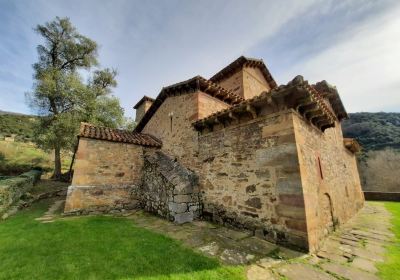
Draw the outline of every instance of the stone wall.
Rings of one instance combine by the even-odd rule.
[[[73,186],[121,185],[136,184],[140,183],[141,177],[141,171],[143,164],[143,150],[142,146],[130,144],[84,138],[80,138],[78,148],[75,157],[74,170],[74,174],[72,182]]]
[[[144,115],[154,102],[146,100],[136,109],[136,115],[135,120],[137,123],[142,119]]]
[[[68,190],[65,208],[65,213],[75,213],[104,212],[114,210],[131,209],[136,207],[137,203],[135,194],[141,183],[143,163],[143,147],[137,145],[84,138],[80,138],[78,147],[75,158],[74,173],[72,184]]]
[[[137,192],[140,186],[141,185],[115,185],[111,186],[107,185],[95,186],[75,186],[73,185],[68,188],[66,201],[64,211],[65,214],[72,214],[76,215],[87,214],[93,214],[122,211],[134,209],[140,206],[137,196]]]
[[[363,205],[364,199],[360,184],[355,155],[345,148],[343,144],[343,138],[340,124],[338,122],[334,128],[330,128],[322,132],[305,121],[302,117],[295,113],[294,116],[294,123],[297,147],[299,154],[299,159],[307,219],[307,228],[310,247],[310,251],[315,251],[323,238],[336,227],[344,223],[356,213]]]
[[[199,91],[197,92],[170,97],[166,99],[143,129],[143,133],[147,133],[155,136],[163,142],[162,150],[169,155],[175,157],[184,165],[189,168],[195,168],[198,145],[197,138],[198,133],[193,128],[192,123],[201,118],[208,116],[213,113],[229,107],[230,105]],[[172,119],[170,116],[172,112]]]
[[[244,94],[244,98],[247,99],[260,95],[262,92],[266,91],[270,91],[270,87],[268,83],[265,79],[260,69],[259,68],[245,67],[244,66],[243,73],[243,80]]]
[[[179,224],[192,221],[200,216],[201,209],[198,182],[198,178],[195,174],[161,152],[159,151],[145,155],[142,187],[138,196],[141,201],[141,207],[148,211],[159,215]]]
[[[224,88],[230,90],[237,95],[242,97],[244,96],[243,79],[243,73],[242,68],[235,73],[228,77],[218,82],[219,85]]]
[[[10,208],[14,203],[18,202],[23,195],[29,191],[40,178],[42,172],[37,170],[31,170],[33,171],[26,172],[18,176],[17,176],[2,180],[0,180],[0,216]]]
[[[238,124],[218,129],[211,132],[204,132],[199,137],[199,159],[203,165],[199,173],[204,205],[203,216],[225,225],[231,225],[252,230],[258,235],[275,242],[294,245],[307,249],[307,232],[298,159],[294,133],[292,111],[286,111],[279,113],[271,114],[252,120],[239,120]]]
[[[249,99],[259,95],[265,91],[269,91],[270,87],[268,83],[265,79],[260,69],[252,67],[243,67],[242,69],[238,69],[238,71],[232,75],[218,82],[218,84],[222,87],[232,91],[245,99]]]

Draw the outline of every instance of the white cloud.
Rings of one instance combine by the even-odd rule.
[[[337,86],[343,100],[348,111],[352,112],[361,111],[379,111],[383,110],[400,111],[400,9],[396,8],[387,13],[362,23],[352,29],[344,31],[340,40],[327,49],[304,62],[295,65],[284,74],[285,81],[297,74],[302,74],[313,82],[325,79]]]
[[[100,46],[99,59],[103,67],[115,67],[119,70],[118,87],[115,91],[128,115],[133,116],[132,106],[144,95],[156,96],[162,87],[191,77],[198,74],[208,77],[242,54],[251,55],[254,47],[267,49],[288,25],[295,26],[314,16],[325,16],[335,24],[331,11],[347,13],[344,17],[350,17],[355,9],[360,15],[374,7],[375,2],[370,0],[358,1],[336,1],[308,0],[266,1],[262,0],[242,1],[127,1],[123,0],[107,1],[92,0],[44,1],[20,1],[12,2],[8,17],[0,19],[0,46],[0,90],[1,100],[0,109],[20,110],[24,105],[24,93],[31,88],[32,64],[37,60],[36,46],[41,40],[31,29],[36,25],[51,20],[56,16],[68,16],[80,32],[98,42]],[[304,49],[294,47],[286,40],[285,50],[275,49],[269,55],[275,57],[287,55],[289,62],[281,65],[294,65],[280,70],[283,82],[300,73],[314,81],[325,79],[337,85],[349,111],[386,109],[400,100],[392,93],[400,86],[394,72],[399,72],[399,54],[393,50],[399,46],[399,21],[393,11],[391,15],[369,21],[355,28],[350,24],[330,47],[317,54],[321,48],[307,49],[310,59],[296,63],[292,57],[304,55]],[[317,38],[309,43],[318,47],[325,38]],[[384,101],[377,97],[377,93],[385,96]]]

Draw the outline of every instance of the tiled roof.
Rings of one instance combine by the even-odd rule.
[[[319,126],[322,130],[335,125],[336,117],[321,94],[317,91],[305,81],[302,76],[296,76],[293,80],[286,85],[281,85],[268,92],[264,92],[260,95],[247,100],[223,110],[214,113],[207,117],[193,123],[193,125],[196,129],[201,130],[204,128],[217,123],[219,119],[226,118],[232,118],[232,114],[239,114],[249,112],[252,108],[254,109],[252,114],[256,114],[256,109],[260,110],[267,103],[273,103],[279,100],[286,103],[285,107],[294,109],[300,113],[312,122],[320,122]]]
[[[328,98],[329,101],[335,113],[339,120],[345,119],[349,117],[345,109],[340,97],[336,88],[324,80],[320,82],[319,82],[312,86],[314,88],[319,92],[323,95],[321,96]]]
[[[148,101],[154,102],[156,100],[152,98],[145,95],[139,100],[140,101],[136,103],[136,105],[132,108],[137,109],[143,102]]]
[[[130,131],[97,126],[87,123],[82,122],[80,128],[79,137],[89,138],[93,139],[104,140],[114,142],[120,142],[124,143],[135,144],[144,146],[159,147],[162,145],[161,141],[150,135]]]
[[[272,89],[278,86],[277,85],[277,84],[264,63],[262,59],[249,58],[244,56],[240,56],[240,57],[230,64],[221,70],[209,79],[211,81],[216,83],[233,74],[239,69],[240,69],[244,66],[253,67],[258,67],[261,71],[264,77],[271,87]]]
[[[356,153],[360,151],[361,149],[361,147],[359,143],[353,138],[345,138],[343,139],[344,145],[347,149],[353,153]]]
[[[167,97],[177,95],[189,93],[193,92],[197,90],[201,91],[210,95],[231,105],[237,104],[245,100],[231,91],[221,87],[218,85],[200,76],[196,76],[188,80],[178,83],[163,88],[158,96],[155,100],[152,105],[137,125],[134,131],[140,132],[144,128],[147,123],[152,117]]]

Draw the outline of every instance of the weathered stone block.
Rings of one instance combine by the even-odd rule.
[[[285,217],[293,219],[305,219],[305,209],[300,207],[296,207],[284,205],[277,205],[275,209],[276,209],[277,214],[282,217]]]
[[[194,218],[193,212],[186,212],[184,213],[175,214],[174,217],[174,222],[180,224],[190,222],[194,221],[193,220],[193,216]]]
[[[168,204],[169,210],[175,213],[182,213],[187,211],[188,209],[187,203],[183,203],[169,202]]]
[[[173,199],[174,202],[179,203],[186,203],[191,201],[191,196],[189,195],[175,195]]]

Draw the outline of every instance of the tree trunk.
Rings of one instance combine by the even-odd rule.
[[[59,145],[56,145],[54,152],[55,158],[54,156],[55,162],[53,178],[57,180],[60,179],[61,179],[61,150]]]

